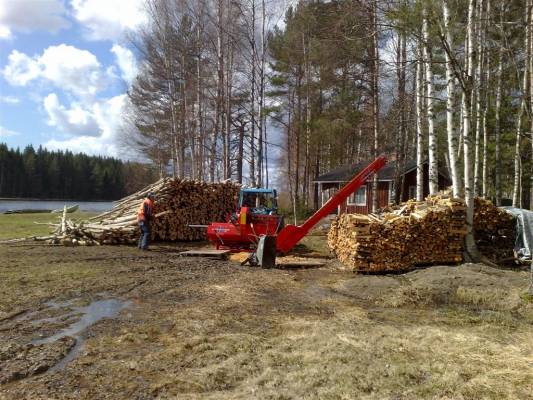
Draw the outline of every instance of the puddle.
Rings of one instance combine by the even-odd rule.
[[[76,337],[81,332],[98,321],[103,318],[111,318],[116,316],[120,311],[128,306],[130,302],[126,302],[115,299],[110,299],[108,300],[100,300],[93,302],[87,306],[83,307],[73,307],[72,312],[66,315],[78,314],[82,315],[80,319],[54,335],[49,337],[32,341],[32,343],[36,345],[53,342],[66,336]]]
[[[73,337],[76,341],[76,343],[66,356],[50,369],[49,372],[53,372],[63,368],[79,354],[85,340],[81,334],[84,330],[104,318],[113,318],[122,310],[128,307],[132,303],[129,301],[125,301],[114,299],[109,299],[105,300],[97,300],[84,307],[71,307],[72,311],[54,319],[58,319],[74,315],[81,315],[80,319],[53,335],[45,338],[33,340],[32,344],[37,345],[51,343],[67,336]],[[55,308],[59,305],[60,307],[68,303],[59,303],[49,302],[50,308]]]

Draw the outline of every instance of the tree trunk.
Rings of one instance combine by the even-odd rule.
[[[424,6],[423,11],[423,23],[422,27],[423,33],[423,50],[426,75],[427,99],[428,142],[429,150],[429,192],[431,196],[438,192],[438,146],[434,125],[435,116],[434,115],[434,99],[432,60],[432,53],[430,41],[428,25],[427,6]]]
[[[373,0],[372,7],[373,43],[372,45],[373,49],[372,78],[372,103],[373,107],[372,111],[373,119],[373,155],[376,159],[378,155],[379,137],[379,89],[378,85],[379,67],[378,28],[377,23],[377,0]],[[372,191],[372,208],[373,212],[376,212],[379,206],[378,197],[378,174],[373,174]]]
[[[304,171],[304,182],[303,187],[304,199],[306,207],[309,207],[309,197],[310,167],[310,148],[311,126],[311,107],[310,84],[310,67],[308,50],[305,41],[305,37],[302,33],[302,43],[304,54],[306,85],[306,125],[305,129],[306,133],[305,138],[305,148]]]
[[[257,183],[255,170],[256,166],[255,147],[255,130],[256,126],[255,113],[255,96],[256,74],[256,51],[255,28],[255,0],[252,0],[252,19],[250,37],[252,48],[252,56],[251,65],[252,69],[251,80],[251,96],[250,100],[251,104],[250,111],[251,118],[250,147],[250,168],[249,174],[252,186],[255,187]]]
[[[473,89],[474,57],[473,49],[475,45],[474,40],[473,27],[475,14],[475,0],[469,0],[467,29],[468,33],[468,67],[465,91],[462,102],[463,115],[464,119],[463,123],[464,131],[464,168],[466,215],[467,234],[465,241],[467,254],[475,261],[479,259],[479,255],[474,238],[473,228],[474,206],[474,202],[472,156],[472,137],[471,133],[470,102]]]
[[[260,103],[259,105],[260,109],[259,113],[260,119],[260,137],[261,149],[260,153],[261,167],[261,185],[265,185],[265,177],[266,179],[266,187],[268,187],[268,176],[267,153],[266,128],[266,118],[264,110],[265,108],[265,76],[266,54],[266,35],[265,31],[266,27],[266,7],[265,0],[262,0],[262,13],[261,36],[261,63],[260,72],[261,70],[260,79]]]
[[[530,119],[531,151],[530,158],[530,168],[529,172],[530,178],[530,202],[529,206],[530,210],[533,210],[533,1],[529,0],[529,31],[530,37],[529,44],[530,44],[528,56],[529,61],[530,85],[530,108],[531,108],[529,117]],[[532,284],[530,290],[531,294],[533,294],[533,256],[531,269],[532,277]]]
[[[490,100],[489,91],[491,75],[491,63],[490,52],[485,52],[485,70],[487,71],[485,79],[483,116],[482,121],[483,140],[482,183],[482,197],[487,199],[488,191],[488,141],[487,120],[487,116],[490,105]],[[486,30],[489,25],[490,27],[491,11],[490,0],[487,1],[486,16]]]
[[[497,74],[496,101],[495,99],[495,201],[497,206],[501,206],[502,191],[501,188],[501,114],[502,84],[503,56],[504,48],[502,44],[499,51]],[[500,23],[503,18],[503,4],[500,19]]]
[[[418,45],[418,58],[416,70],[416,156],[417,162],[416,185],[416,197],[417,201],[422,201],[424,196],[423,190],[424,160],[424,145],[423,122],[422,116],[423,110],[423,95],[424,97],[423,84],[424,80],[423,75],[423,62],[421,48],[421,42]]]
[[[475,99],[475,116],[476,122],[475,139],[474,162],[474,196],[477,197],[479,193],[480,189],[480,146],[482,123],[482,106],[480,89],[481,85],[481,73],[484,61],[484,31],[482,23],[483,19],[483,0],[479,0],[478,16],[479,15],[477,25],[477,34],[478,48],[477,52],[478,56],[478,60],[475,75],[475,91],[474,95]]]
[[[520,148],[521,150],[522,121],[523,115],[526,110],[527,104],[527,96],[528,74],[529,64],[527,60],[524,64],[523,77],[521,88],[522,95],[517,120],[515,144],[514,165],[514,175],[513,196],[512,203],[513,207],[520,207],[521,192],[520,188],[521,168],[521,164],[520,159],[521,155]],[[526,19],[526,32],[524,40],[526,52],[526,55],[529,56],[530,44],[529,42],[530,38],[530,26],[527,16]],[[526,17],[528,14],[530,0],[527,0],[526,9]]]
[[[447,122],[448,159],[449,159],[452,182],[453,197],[461,197],[461,178],[457,156],[457,147],[458,149],[455,121],[454,117],[455,103],[455,74],[454,76],[452,61],[448,52],[445,52],[446,62],[447,96],[446,108]],[[450,15],[448,5],[448,0],[444,0],[443,3],[444,29],[444,35],[449,46],[453,49],[453,38],[449,27],[450,21]]]
[[[244,146],[245,126],[243,122],[239,128],[238,148],[237,165],[237,179],[239,183],[243,183],[243,168]]]

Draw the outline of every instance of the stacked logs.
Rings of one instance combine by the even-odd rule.
[[[475,198],[474,227],[474,237],[479,250],[481,253],[495,263],[514,259],[514,255],[513,251],[515,242],[516,232],[516,221],[513,215],[493,205],[491,201],[485,199]]]
[[[342,214],[332,224],[328,237],[328,245],[332,251],[347,268],[356,271],[374,272],[410,270],[417,265],[440,263],[457,263],[462,261],[463,242],[466,233],[465,216],[465,208],[463,200],[436,196],[427,198],[424,202],[410,201],[376,215]]]
[[[225,221],[228,214],[234,210],[240,187],[236,184],[228,181],[219,183],[207,183],[188,180],[165,178],[117,202],[111,210],[85,221],[75,222],[67,220],[58,224],[50,239],[50,243],[68,245],[125,244],[135,243],[139,236],[139,231],[136,214],[144,198],[151,192],[155,194],[155,217],[152,223],[152,239],[173,241],[180,240],[197,240],[205,238],[205,229],[197,229],[189,227],[190,224],[206,225],[214,221]]]

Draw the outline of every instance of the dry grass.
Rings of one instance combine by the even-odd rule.
[[[93,249],[29,250],[12,260],[8,269],[0,269],[0,282],[5,278],[9,283],[0,288],[12,300],[19,293],[21,306],[27,307],[51,296],[89,295],[103,291],[132,300],[136,305],[117,320],[103,321],[93,328],[81,355],[63,372],[22,380],[0,390],[0,398],[73,398],[286,399],[531,399],[533,391],[533,304],[523,298],[528,282],[528,272],[499,270],[481,266],[437,267],[391,276],[356,275],[327,269],[286,271],[243,268],[227,262],[179,259],[170,254],[154,252],[146,258],[135,258],[135,249],[102,247]],[[40,258],[43,267],[28,265],[32,255]]]

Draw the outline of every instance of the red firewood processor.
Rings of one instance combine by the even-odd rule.
[[[241,190],[236,210],[229,218],[227,222],[214,222],[207,226],[207,237],[215,246],[217,250],[228,250],[232,252],[240,252],[245,251],[251,253],[246,261],[253,265],[259,265],[267,268],[274,267],[276,254],[278,252],[286,254],[318,223],[333,211],[346,199],[363,185],[372,174],[377,172],[386,164],[387,160],[385,156],[380,156],[355,176],[318,210],[301,225],[284,225],[283,216],[278,214],[276,190],[261,188],[245,188]],[[190,225],[194,227],[205,227],[197,225]]]

